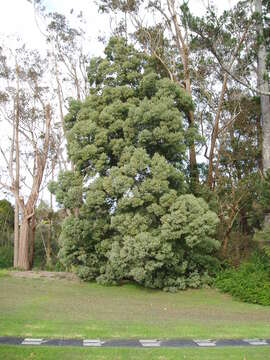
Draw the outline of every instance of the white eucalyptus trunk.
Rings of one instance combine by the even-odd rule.
[[[258,87],[261,92],[260,99],[261,108],[262,128],[262,147],[263,169],[265,174],[270,168],[270,97],[263,94],[269,93],[269,83],[267,74],[266,63],[267,55],[265,43],[263,39],[263,24],[264,23],[260,22],[257,27],[257,31],[259,38],[260,43],[258,50],[258,58],[257,73]],[[255,10],[262,19],[262,0],[255,0]],[[265,225],[270,224],[270,214],[267,214],[265,220]]]
[[[20,159],[19,136],[19,119],[20,115],[19,94],[20,89],[19,82],[19,71],[17,63],[16,66],[16,88],[15,113],[15,120],[13,124],[14,128],[15,142],[15,149],[16,167],[15,172],[16,170],[15,177],[15,190],[17,197],[15,196],[14,224],[14,248],[13,267],[16,268],[18,267],[19,255],[20,244],[19,243],[20,232],[19,223],[19,204],[17,198],[20,194]],[[11,152],[13,157],[14,146]],[[9,165],[12,167],[12,164]],[[11,174],[12,176],[12,171]]]

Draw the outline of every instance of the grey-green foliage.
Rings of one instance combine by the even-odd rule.
[[[58,183],[54,182],[50,182],[48,187],[50,192],[55,193],[57,202],[61,204],[66,209],[71,210],[75,208],[80,207],[82,202],[82,179],[79,173],[69,171],[60,172],[58,178]]]
[[[186,154],[186,139],[189,135],[183,124],[183,114],[193,107],[192,101],[180,87],[168,79],[160,78],[151,66],[151,60],[130,46],[126,45],[124,40],[112,38],[105,51],[106,57],[92,60],[89,69],[89,78],[92,88],[91,93],[84,103],[72,102],[70,112],[66,117],[68,148],[69,155],[76,167],[75,174],[62,174],[58,183],[51,186],[59,202],[66,207],[76,203],[76,191],[82,190],[79,216],[66,218],[61,237],[61,257],[66,266],[72,266],[82,278],[90,280],[95,279],[102,283],[119,283],[124,280],[131,280],[148,287],[161,288],[172,291],[189,287],[198,287],[209,280],[209,271],[215,262],[213,255],[219,244],[214,238],[217,216],[209,210],[207,204],[202,200],[186,194],[187,188],[183,171]]]

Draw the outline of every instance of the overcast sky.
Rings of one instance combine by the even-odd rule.
[[[33,6],[26,0],[8,0],[6,1],[0,0],[0,34],[5,36],[10,35],[17,37],[18,36],[25,42],[32,47],[37,48],[42,48],[42,44],[44,44],[44,39],[38,29],[34,13]],[[97,41],[97,37],[109,31],[109,22],[106,16],[99,15],[94,0],[44,0],[43,2],[49,11],[56,11],[68,15],[71,9],[74,8],[77,13],[82,10],[86,20],[87,20],[87,32],[91,37],[91,47],[94,45],[100,53],[101,49],[101,45]],[[94,48],[90,53],[95,53]]]
[[[0,34],[5,36],[10,35],[19,35],[23,42],[25,42],[32,47],[42,48],[42,43],[44,40],[37,28],[32,5],[26,0],[0,0]],[[91,38],[90,47],[91,49],[90,54],[100,54],[102,46],[97,41],[97,36],[110,33],[110,27],[108,17],[98,13],[97,6],[94,0],[44,0],[44,3],[49,10],[59,12],[67,15],[72,7],[77,11],[82,10],[87,23],[87,32]],[[201,14],[204,8],[204,4],[210,0],[190,0],[190,4],[192,11]],[[220,11],[231,6],[238,1],[236,0],[213,0],[212,2],[217,6]]]

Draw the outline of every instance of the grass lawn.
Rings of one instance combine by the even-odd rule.
[[[154,290],[147,290],[134,285],[126,285],[119,287],[105,287],[92,283],[82,283],[65,280],[58,280],[15,278],[8,276],[0,276],[0,336],[87,338],[156,338],[160,339],[175,338],[270,338],[270,307],[266,307],[242,303],[212,289],[192,290],[172,294]],[[92,355],[98,359],[102,359],[101,354],[106,354],[107,350],[100,349]],[[173,358],[174,350],[168,350],[168,359]],[[3,346],[0,351],[16,351]],[[126,351],[131,356],[134,350],[123,350],[123,355]],[[114,359],[122,359],[121,351]],[[8,356],[0,356],[0,359],[12,359]],[[268,349],[257,350],[268,352],[270,359],[270,354]],[[84,353],[84,349],[77,349],[76,351]],[[249,350],[245,350],[237,352],[241,354]],[[159,349],[161,354],[167,351]],[[54,352],[66,350],[55,349]],[[29,351],[28,347],[22,351]],[[43,349],[35,351],[46,351]]]
[[[17,360],[88,360],[173,360],[266,360],[270,358],[270,348],[238,348],[200,349],[109,349],[61,348],[36,348],[30,347],[24,348],[20,347],[0,346],[0,359]]]

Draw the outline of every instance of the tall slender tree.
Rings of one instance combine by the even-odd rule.
[[[13,98],[14,107],[11,111],[3,112],[8,115],[5,120],[7,125],[11,123],[11,130],[10,145],[7,149],[8,143],[1,145],[1,153],[6,165],[6,169],[1,169],[0,185],[10,192],[14,197],[16,202],[19,207],[21,216],[21,222],[18,240],[18,211],[16,214],[16,221],[14,262],[14,266],[27,270],[31,267],[31,256],[29,256],[29,247],[33,250],[33,236],[30,247],[31,229],[34,230],[35,214],[35,208],[39,195],[47,163],[49,151],[52,139],[51,134],[53,123],[51,110],[53,102],[48,95],[49,94],[45,78],[46,61],[42,60],[36,52],[28,52],[24,46],[20,49],[16,50],[15,55],[12,62],[12,57],[3,56],[2,60],[6,62],[2,65],[8,70],[4,73],[5,77],[5,86],[3,90],[7,97],[7,100]],[[20,161],[24,166],[24,171],[21,172]],[[15,172],[14,171],[14,159],[15,161]],[[7,102],[1,104],[7,105]],[[5,155],[9,152],[9,156]]]
[[[264,27],[264,14],[262,0],[254,0],[255,5],[255,9],[257,16],[257,33],[258,37],[257,39],[258,43],[257,62],[257,86],[260,91],[260,98],[262,123],[263,141],[263,168],[265,173],[270,167],[270,102],[269,79],[269,72],[267,69],[267,58],[266,31]]]

